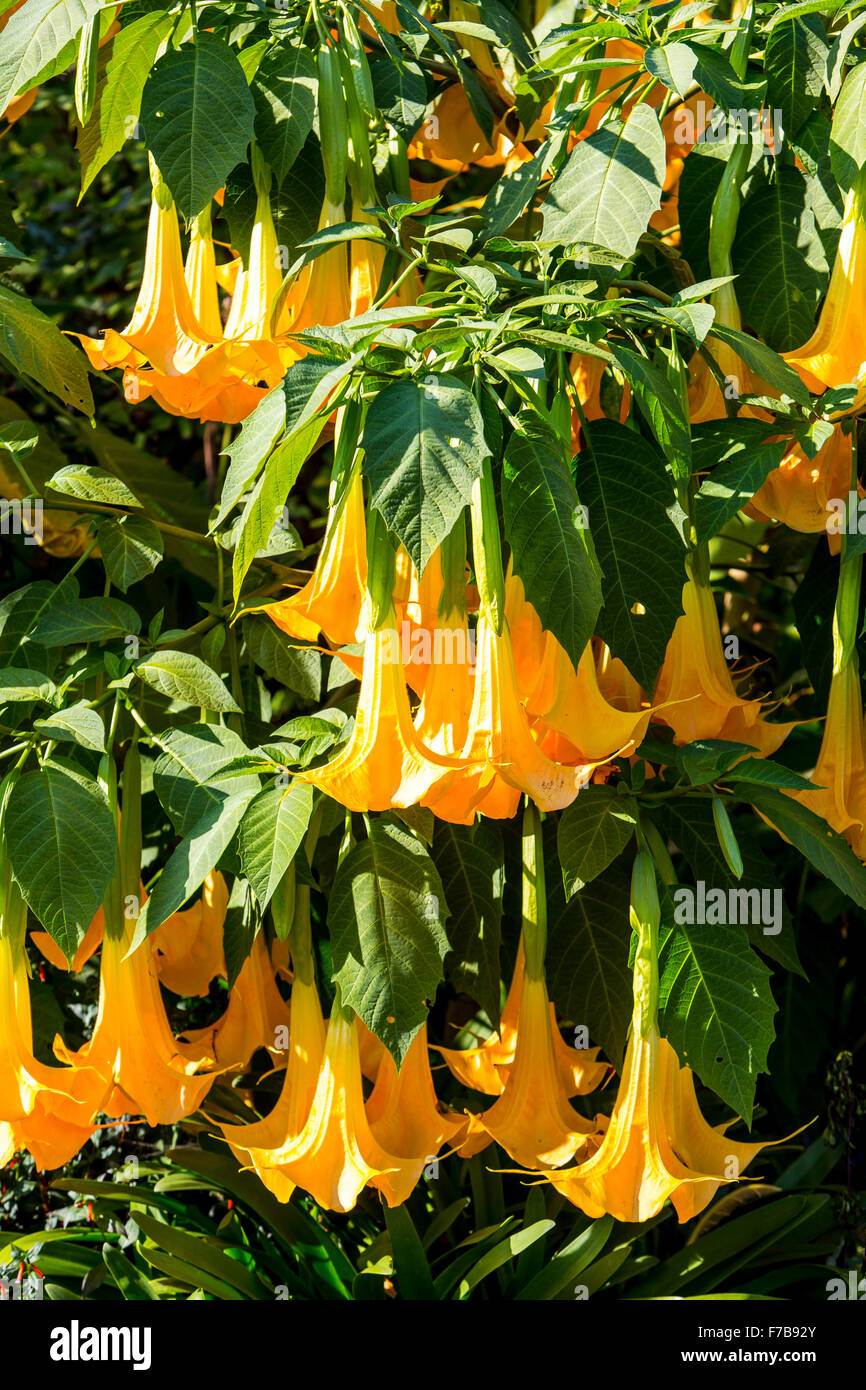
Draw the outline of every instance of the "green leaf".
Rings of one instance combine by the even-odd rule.
[[[101,718],[96,710],[89,707],[86,702],[82,701],[55,712],[46,719],[37,719],[33,726],[46,736],[57,741],[71,741],[87,749],[101,752],[105,751],[105,729]]]
[[[106,1242],[103,1246],[103,1260],[115,1284],[125,1300],[137,1301],[158,1300],[160,1296],[153,1282],[142,1273],[123,1252]]]
[[[680,399],[661,371],[638,353],[619,345],[611,345],[611,352],[633,388],[638,403],[671,466],[675,479],[687,479],[691,473],[691,448],[689,424]]]
[[[665,168],[665,143],[658,117],[649,104],[637,103],[625,122],[613,121],[597,130],[578,143],[561,171],[553,180],[543,206],[543,241],[548,242],[591,244],[608,249],[625,260],[631,257],[653,214],[660,207]]]
[[[135,949],[166,920],[181,908],[202,884],[208,873],[214,868],[234,837],[252,799],[249,794],[239,794],[228,798],[209,810],[175,849],[157,881],[138,919],[131,950]]]
[[[103,0],[27,0],[27,4],[10,17],[4,30],[0,56],[0,111],[4,111],[12,99],[24,90],[79,32],[90,18],[97,15]]]
[[[260,907],[264,911],[295,855],[308,827],[312,806],[312,787],[296,780],[288,789],[277,787],[266,788],[251,802],[240,829],[238,847],[242,868],[257,897]]]
[[[562,445],[557,436],[533,412],[523,412],[507,446],[503,465],[502,498],[506,534],[512,550],[514,572],[522,579],[528,601],[535,607],[543,627],[553,633],[576,667],[595,629],[602,600],[599,567]]]
[[[500,1011],[500,951],[504,857],[501,833],[490,821],[482,820],[470,828],[437,820],[433,844],[433,857],[441,879],[446,901],[454,906],[449,925],[450,952],[446,962],[446,972],[455,991],[470,995],[484,1011],[494,1027],[498,1027]]]
[[[384,1211],[386,1226],[394,1261],[394,1269],[398,1292],[401,1298],[409,1300],[435,1300],[435,1290],[429,1264],[422,1243],[406,1206],[390,1207],[386,1205]]]
[[[92,417],[94,409],[88,378],[88,364],[85,355],[56,326],[53,321],[28,299],[4,285],[0,285],[0,355],[14,371],[31,379],[69,405]],[[70,0],[77,4],[82,0]]]
[[[666,899],[659,936],[660,1028],[683,1062],[750,1124],[758,1072],[767,1071],[767,1055],[774,1038],[773,1016],[777,1010],[770,987],[770,968],[753,952],[745,929],[739,925],[671,924],[670,905]]]
[[[265,159],[273,171],[278,183],[282,183],[298,157],[313,126],[318,86],[315,61],[310,50],[302,44],[291,45],[278,43],[269,47],[258,67],[251,89],[255,105],[255,135]]]
[[[770,348],[755,338],[738,330],[716,323],[706,341],[709,352],[713,351],[713,338],[719,338],[742,358],[748,368],[771,387],[811,410],[811,398],[808,390],[801,381],[797,373]]]
[[[829,271],[820,232],[811,206],[810,179],[791,165],[775,167],[772,179],[752,179],[744,203],[733,253],[737,270],[736,290],[744,318],[777,352],[789,350],[810,339],[816,308],[827,287]]]
[[[106,575],[113,585],[125,593],[131,585],[153,573],[163,558],[164,551],[161,533],[152,522],[140,517],[126,517],[115,520],[107,519],[97,522],[96,533]]]
[[[247,147],[254,134],[255,106],[242,68],[231,48],[213,33],[197,31],[194,42],[164,53],[153,69],[143,91],[141,118],[149,147],[180,211],[188,220],[198,214],[223,186],[230,171],[246,158]]]
[[[482,208],[483,228],[480,238],[484,243],[494,237],[502,236],[525,211],[536,193],[550,157],[549,147],[545,143],[532,158],[499,178],[485,198]]]
[[[416,132],[424,117],[428,100],[427,83],[422,69],[408,57],[402,57],[398,63],[381,56],[370,65],[376,104],[385,120],[407,144]]]
[[[694,513],[698,543],[704,543],[720,533],[728,522],[750,501],[772,472],[781,462],[786,446],[784,442],[768,441],[757,443],[748,438],[739,438],[727,443],[724,422],[707,422],[719,429],[706,431],[707,443],[718,441],[718,464],[702,484],[694,500]]]
[[[117,841],[113,819],[96,783],[70,774],[50,763],[38,771],[26,773],[14,784],[8,804],[5,825],[6,843],[14,875],[25,901],[70,962],[101,904],[115,865]]]
[[[681,592],[685,579],[683,542],[671,518],[672,489],[663,458],[651,444],[617,422],[602,420],[590,424],[588,446],[576,460],[577,487],[589,513],[597,557],[602,568],[604,604],[596,628],[615,656],[620,657],[646,690],[652,690],[673,628],[682,611]],[[633,611],[640,604],[644,612]]]
[[[837,102],[832,124],[830,152],[832,171],[840,187],[846,190],[852,186],[866,161],[866,62],[861,61],[849,70]]]
[[[430,557],[450,532],[461,511],[469,504],[473,482],[481,476],[482,461],[488,454],[481,414],[471,391],[453,375],[427,376],[422,382],[404,381],[388,385],[375,396],[367,414],[361,443],[364,450],[364,470],[371,487],[371,505],[380,511],[389,529],[403,542],[419,574],[423,573]]]
[[[67,465],[53,474],[46,485],[54,491],[88,501],[123,507],[139,508],[142,504],[123,480],[97,466],[77,463]]]
[[[266,550],[270,536],[282,516],[286,499],[304,463],[315,448],[325,422],[318,418],[311,421],[280,443],[268,459],[242,513],[233,561],[233,590],[236,604],[239,599],[246,574],[257,556]]]
[[[308,701],[318,701],[322,682],[322,658],[316,648],[303,646],[285,634],[267,617],[254,615],[243,619],[244,636],[252,659],[266,674]]]
[[[85,127],[79,127],[77,145],[81,166],[81,197],[86,192],[98,174],[134,133],[140,110],[143,89],[154,63],[159,46],[170,30],[172,19],[165,10],[157,10],[136,17],[100,49],[97,73],[97,85],[92,113]]]
[[[566,1288],[572,1286],[580,1274],[593,1262],[603,1249],[614,1227],[613,1218],[606,1215],[589,1223],[586,1228],[559,1250],[544,1264],[544,1268],[514,1294],[517,1300],[547,1301],[553,1299]]]
[[[732,785],[742,782],[757,785],[792,790],[813,790],[815,786],[814,782],[783,766],[769,759],[751,756],[742,759],[732,770],[727,773],[724,780]]]
[[[250,753],[241,738],[227,727],[211,724],[198,724],[169,731],[161,741],[163,751],[154,764],[153,785],[159,801],[169,816],[178,834],[187,836],[208,812],[219,808],[233,795],[245,795],[251,800],[262,789],[258,776],[250,772],[239,774],[227,770]]]
[[[239,432],[224,451],[230,460],[223,485],[219,506],[209,528],[211,533],[217,530],[258,474],[270,454],[286,423],[285,398],[282,383],[267,394],[243,422]]]
[[[816,14],[791,18],[774,26],[767,41],[764,60],[764,71],[767,82],[767,97],[770,108],[781,110],[785,134],[794,135],[817,106],[824,89],[829,50],[824,23]]]
[[[190,653],[176,650],[164,650],[153,653],[135,666],[135,672],[150,686],[172,700],[221,713],[239,713],[240,708],[221,679],[204,661]]]
[[[431,999],[443,976],[443,962],[449,944],[442,924],[448,913],[438,872],[424,846],[401,825],[379,817],[370,823],[368,838],[353,847],[338,866],[328,905],[328,920],[335,982],[339,985],[343,1003],[354,1010],[390,1051],[399,1066],[428,1015],[424,1000]]]
[[[843,837],[829,827],[826,821],[802,804],[778,791],[764,789],[750,793],[748,800],[808,861],[818,873],[832,882],[861,908],[866,908],[866,868],[855,855]]]
[[[664,45],[652,45],[644,52],[644,63],[647,71],[683,100],[692,81],[697,60],[697,54],[686,44],[677,41]]]
[[[558,827],[558,850],[566,896],[570,898],[605,870],[625,848],[635,832],[637,823],[637,805],[631,797],[619,794],[615,788],[605,785],[590,785],[581,792],[577,799],[560,817]]]
[[[13,702],[48,701],[53,697],[56,687],[49,677],[28,668],[7,667],[0,670],[0,706]]]
[[[567,901],[561,876],[552,846],[547,858],[548,939],[546,968],[550,995],[559,1013],[576,1025],[585,1025],[593,1042],[599,1043],[614,1066],[621,1066],[632,1009],[632,978],[628,963],[631,932],[629,921],[630,874],[621,858]]]
[[[55,647],[88,642],[103,642],[138,633],[141,622],[139,614],[129,605],[117,599],[94,597],[53,604],[43,612],[31,633],[33,640],[48,647]]]

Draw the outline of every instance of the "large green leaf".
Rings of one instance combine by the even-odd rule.
[[[770,968],[754,953],[743,925],[672,924],[670,901],[665,897],[659,942],[660,1000],[660,1029],[683,1061],[748,1123],[751,1119],[757,1075],[767,1069],[767,1054],[774,1037],[773,1018],[776,1008],[770,987]]]
[[[840,186],[845,189],[850,188],[866,162],[866,62],[861,61],[848,72],[835,108],[832,125],[830,152],[833,173]]]
[[[96,534],[107,577],[113,585],[125,593],[131,585],[145,578],[157,568],[163,556],[164,550],[161,533],[152,522],[140,517],[124,517],[116,520],[106,518],[97,523]]]
[[[677,618],[682,613],[681,592],[685,579],[683,542],[672,519],[673,493],[662,455],[648,442],[616,421],[594,421],[588,431],[588,445],[576,461],[577,487],[589,514],[590,526],[602,572],[604,604],[598,619],[597,631],[615,655],[621,658],[646,690],[651,691]]]
[[[239,600],[246,575],[257,556],[267,549],[269,540],[276,527],[281,525],[286,499],[304,463],[316,447],[324,424],[320,418],[315,418],[282,440],[273,451],[249,496],[240,520],[233,561],[233,589],[235,601]]]
[[[97,784],[82,777],[73,777],[57,766],[49,765],[21,776],[12,790],[7,809],[5,829],[7,849],[15,878],[26,902],[70,962],[98,910],[115,867],[117,840],[113,818]]]
[[[88,364],[84,354],[61,332],[50,318],[28,299],[4,285],[0,285],[0,355],[14,371],[34,380],[41,388],[51,391],[58,399],[92,417],[94,408],[88,377]]]
[[[543,206],[543,240],[565,243],[599,245],[626,259],[631,257],[654,212],[659,209],[665,172],[665,141],[656,112],[646,103],[637,103],[625,122],[612,121],[580,141],[552,183]]]
[[[828,283],[829,271],[819,230],[810,205],[810,180],[793,166],[777,166],[770,180],[753,179],[744,203],[733,254],[737,271],[736,290],[745,321],[777,351],[787,351],[808,340],[812,333],[815,311]]]
[[[774,26],[767,41],[764,62],[769,107],[781,110],[785,134],[794,135],[816,107],[823,92],[829,53],[829,46],[823,21],[818,15],[796,16]]]
[[[250,883],[263,911],[289,866],[306,832],[312,807],[312,787],[297,780],[287,789],[278,786],[266,788],[251,803],[240,829],[238,847],[243,871]]]
[[[339,984],[343,1002],[357,1013],[401,1064],[412,1041],[428,1016],[425,1000],[430,1000],[443,977],[443,961],[449,945],[443,925],[448,913],[438,872],[424,845],[401,825],[379,817],[370,823],[369,837],[350,850],[338,867],[328,905],[328,919],[335,981]]]
[[[189,219],[201,211],[223,185],[230,171],[244,159],[254,132],[255,106],[242,68],[231,48],[213,33],[197,31],[194,42],[167,52],[154,67],[142,94],[141,117],[148,145],[180,211]]]
[[[54,602],[41,614],[32,631],[33,640],[49,647],[54,647],[94,641],[99,642],[122,638],[139,633],[141,618],[136,610],[122,600],[100,597]]]
[[[716,323],[706,341],[707,347],[712,354],[714,338],[719,338],[742,358],[748,368],[770,387],[786,395],[806,408],[811,410],[811,399],[808,389],[794,370],[772,349],[746,332]]]
[[[638,404],[663,450],[676,478],[687,479],[691,472],[691,449],[689,423],[679,397],[662,372],[643,356],[621,345],[613,345],[610,350],[633,389]]]
[[[158,10],[140,15],[122,28],[100,51],[96,91],[92,113],[86,125],[79,128],[77,144],[81,166],[81,196],[85,193],[101,170],[134,134],[141,107],[142,94],[160,45],[169,32],[173,20],[166,11]]]
[[[749,802],[766,817],[769,822],[795,846],[821,875],[832,882],[861,908],[866,908],[866,868],[853,852],[843,837],[829,827],[826,821],[813,811],[782,792],[771,789],[754,789],[749,794]]]
[[[602,599],[599,567],[564,452],[558,437],[534,413],[523,413],[506,449],[503,468],[502,497],[506,533],[512,552],[514,571],[522,579],[528,601],[535,607],[543,626],[557,638],[576,667],[595,628]]]
[[[461,511],[469,503],[473,481],[480,477],[483,460],[488,454],[481,414],[472,393],[458,378],[445,374],[391,384],[377,394],[368,411],[363,432],[364,470],[371,484],[371,505],[381,512],[389,529],[402,541],[420,575],[426,567],[429,558],[450,532]]]
[[[136,665],[136,674],[150,686],[172,700],[216,712],[239,713],[239,707],[222,680],[202,659],[191,653],[175,650],[161,650],[151,654]]]
[[[268,48],[258,67],[251,89],[255,105],[255,133],[257,141],[278,182],[282,182],[300,153],[312,128],[316,105],[317,80],[315,60],[310,50],[302,44],[291,45],[278,43]]]
[[[696,470],[702,468],[704,454],[717,465],[702,484],[694,502],[694,514],[698,542],[703,543],[720,533],[726,524],[748,503],[783,457],[786,444],[765,439],[766,429],[755,420],[724,421],[707,422],[697,427],[701,434],[701,447],[695,459]]]
[[[29,0],[8,20],[0,45],[0,111],[4,111],[12,99],[28,87],[79,32],[90,18],[96,15],[102,6],[102,0]]]
[[[231,796],[207,812],[172,853],[139,917],[131,949],[135,949],[165,921],[183,906],[214,868],[234,837],[251,801],[249,793]]]
[[[428,100],[427,82],[423,70],[407,56],[403,56],[399,62],[392,61],[385,57],[377,59],[370,65],[376,103],[384,118],[408,144],[423,120]]]
[[[213,724],[198,724],[172,730],[161,739],[162,752],[154,764],[153,786],[159,800],[179,835],[187,835],[209,810],[219,809],[232,795],[256,796],[262,785],[254,773],[239,774],[226,770],[250,752],[239,736],[227,727]]]
[[[243,619],[244,636],[253,661],[268,675],[307,701],[318,701],[322,682],[322,658],[316,647],[305,647],[286,635],[268,617],[252,615]]]
[[[504,861],[501,833],[490,821],[482,820],[471,828],[437,821],[433,847],[433,858],[441,878],[446,901],[453,905],[449,933],[451,948],[446,965],[447,974],[455,990],[466,993],[480,1005],[494,1026],[498,1026],[500,1009],[500,947]]]
[[[601,1044],[614,1066],[621,1066],[632,1009],[632,979],[628,961],[631,932],[629,921],[630,874],[621,858],[567,901],[552,843],[547,858],[546,876],[548,919],[547,976],[550,995],[558,1011],[577,1026],[585,1026],[592,1041]]]
[[[570,898],[605,870],[624,849],[635,832],[637,823],[637,806],[630,796],[620,794],[616,788],[606,785],[591,785],[583,790],[575,802],[563,812],[558,825],[558,851],[566,896]]]
[[[210,532],[218,529],[256,477],[270,454],[286,423],[286,407],[282,383],[266,394],[243,422],[238,433],[223,451],[230,461],[223,484],[219,505],[210,524]]]

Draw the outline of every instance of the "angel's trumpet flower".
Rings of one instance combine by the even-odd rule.
[[[770,756],[779,748],[794,724],[790,723],[771,724],[761,717],[762,703],[760,699],[744,699],[737,695],[725,657],[712,589],[690,576],[683,589],[684,614],[677,621],[656,686],[655,703],[667,707],[657,710],[655,717],[673,728],[677,742],[685,743],[702,739],[721,739],[752,745],[761,755]]]
[[[797,532],[807,533],[826,532],[833,500],[842,498],[847,499],[852,477],[852,436],[836,425],[832,435],[813,458],[809,459],[798,444],[793,444],[745,509],[747,514],[760,521],[778,520]]]
[[[208,1055],[192,1061],[182,1056],[171,1032],[160,992],[153,951],[149,942],[144,942],[128,955],[135,932],[136,919],[123,919],[121,926],[107,925],[102,950],[98,1015],[91,1038],[78,1052],[72,1052],[58,1036],[54,1043],[55,1056],[80,1072],[98,1072],[104,1092],[96,1108],[115,1118],[141,1113],[149,1125],[170,1124],[197,1110],[212,1084],[214,1075],[194,1075],[201,1065],[212,1060]]]
[[[409,1196],[427,1163],[432,1162],[444,1143],[454,1143],[465,1128],[465,1120],[442,1109],[436,1096],[428,1058],[427,1029],[425,1024],[411,1043],[399,1071],[390,1053],[386,1050],[381,1059],[374,1088],[367,1103],[367,1116],[373,1136],[387,1152],[412,1161],[399,1172],[391,1175],[389,1185],[393,1206]]]
[[[544,753],[533,736],[519,690],[511,639],[504,611],[504,589],[495,506],[489,469],[473,491],[473,534],[480,599],[476,633],[476,661],[473,702],[468,735],[459,759],[465,766],[451,785],[433,788],[421,801],[443,819],[460,823],[471,823],[476,812],[496,818],[510,818],[516,811],[520,793],[527,793],[541,810],[558,810],[570,804],[591,776],[592,767],[571,767],[555,762]]]
[[[715,359],[725,381],[724,394],[713,372],[699,352],[693,357],[689,371],[688,403],[690,420],[695,424],[725,418],[727,413],[726,400],[738,400],[741,395],[769,395],[765,384],[758,379],[729,345],[711,334],[705,345]],[[742,326],[741,314],[733,286],[727,283],[711,294],[710,301],[715,310],[715,322],[720,326],[739,330]],[[773,417],[758,407],[746,406],[740,412],[740,416],[768,421]]]
[[[561,1193],[592,1218],[608,1214],[624,1222],[643,1222],[656,1215],[683,1185],[706,1184],[707,1201],[710,1185],[732,1180],[738,1174],[693,1168],[677,1153],[673,1105],[657,1022],[658,978],[657,956],[658,900],[651,855],[642,849],[635,862],[632,895],[633,928],[639,933],[634,970],[634,1011],[618,1094],[601,1145],[588,1160],[571,1169],[547,1171],[545,1175]]]
[[[184,265],[184,276],[196,318],[214,342],[219,342],[223,335],[223,327],[218,294],[217,270],[212,232],[211,209],[209,205],[194,218],[191,228],[189,245]]]
[[[183,1053],[194,1057],[204,1054],[212,1055],[219,1068],[246,1067],[257,1049],[266,1049],[277,1064],[285,1060],[285,1048],[280,1039],[288,1036],[290,1012],[277,987],[275,973],[263,931],[258,932],[230,993],[225,1013],[213,1024],[201,1029],[186,1032]]]
[[[350,318],[349,266],[346,242],[338,242],[302,268],[292,281],[281,289],[275,301],[274,311],[278,333],[295,333],[318,326],[336,326]],[[343,204],[332,202],[326,197],[323,203],[318,224],[318,231],[325,231],[346,221]],[[302,344],[294,343],[291,350],[297,355],[303,354]]]
[[[410,669],[406,676],[414,688],[424,690],[415,720],[415,730],[425,747],[445,757],[458,757],[466,742],[473,699],[474,651],[466,615],[465,568],[465,529],[461,519],[428,564],[419,586],[418,628],[429,643],[429,665],[422,683],[413,677],[416,630],[412,634]],[[411,602],[406,608],[411,623],[413,615]]]
[[[501,1096],[478,1119],[479,1125],[519,1163],[528,1168],[555,1167],[567,1162],[577,1153],[586,1154],[599,1127],[579,1115],[568,1102],[569,1091],[559,1067],[554,1042],[555,1025],[544,979],[544,959],[546,947],[546,904],[540,818],[535,807],[528,807],[524,816],[522,893],[524,970],[518,1017],[514,1060],[508,1067]],[[581,1094],[594,1090],[607,1074],[609,1068],[595,1061],[597,1050],[588,1055],[583,1070]]]
[[[820,752],[812,777],[816,790],[789,793],[845,837],[858,857],[866,860],[866,744],[858,658],[856,650],[856,617],[859,607],[861,556],[842,563],[834,620],[834,666]]]
[[[357,471],[345,484],[341,495],[332,501],[324,540],[313,575],[299,592],[286,599],[267,605],[262,609],[282,631],[301,640],[316,642],[321,631],[336,646],[350,645],[363,640],[367,630],[364,602],[367,572],[366,533],[362,477]]]
[[[619,710],[636,712],[642,708],[645,702],[642,689],[623,662],[618,658],[614,658],[606,644],[599,642],[596,660],[596,671],[598,686],[607,703]]]
[[[446,786],[455,774],[455,762],[425,749],[414,730],[403,672],[396,615],[392,597],[394,581],[394,552],[383,524],[374,511],[368,523],[368,568],[373,627],[365,642],[362,680],[352,734],[337,756],[323,767],[306,771],[302,777],[352,811],[382,810],[418,804],[434,786]]]
[[[47,932],[31,931],[31,939],[45,959],[55,968],[75,974],[80,972],[98,949],[102,942],[104,930],[104,911],[99,907],[70,964],[62,950]]]
[[[153,933],[151,938],[160,983],[172,992],[186,998],[207,996],[211,981],[226,972],[223,948],[223,929],[228,903],[228,890],[221,872],[214,870],[207,875],[203,885],[201,898],[188,909],[175,913]]]
[[[814,334],[802,347],[784,354],[786,361],[794,367],[809,390],[819,394],[827,389],[852,384],[856,387],[856,397],[844,414],[860,412],[866,402],[866,324],[863,307],[866,302],[866,207],[862,175],[847,194],[839,244],[828,290]]]
[[[0,1166],[7,1162],[17,1149],[27,1149],[40,1170],[62,1166],[70,1160],[94,1132],[94,1110],[87,1085],[79,1088],[71,1070],[42,1064],[34,1057],[30,997],[25,951],[26,908],[16,885],[7,871],[0,929]],[[88,1078],[98,1085],[98,1076]]]
[[[485,136],[469,106],[464,87],[459,82],[449,86],[435,98],[431,109],[409,146],[409,157],[424,159],[453,174],[464,172],[471,166],[494,167],[504,165],[517,148],[507,131],[504,122],[499,123],[493,133],[493,144]]]
[[[643,738],[654,711],[647,707],[634,712],[619,709],[609,704],[599,688],[591,643],[583,651],[576,671],[564,650],[552,634],[542,629],[538,615],[526,599],[522,582],[518,576],[509,573],[506,583],[506,614],[518,623],[525,642],[521,688],[527,712],[565,738],[575,751],[575,758],[586,763],[603,761],[617,755],[628,755]],[[536,660],[525,658],[541,648]]]
[[[215,342],[195,317],[185,278],[176,210],[167,186],[152,162],[153,192],[142,281],[136,305],[128,325],[121,332],[108,328],[101,340],[79,336],[92,365],[100,371],[119,366],[137,370],[149,364],[159,378],[183,377],[187,385],[190,401],[200,393],[199,383],[189,375]]]

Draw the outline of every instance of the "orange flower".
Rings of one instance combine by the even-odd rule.
[[[808,459],[799,445],[793,444],[745,509],[747,514],[760,521],[778,520],[799,533],[825,533],[831,512],[828,505],[833,499],[847,499],[852,477],[852,437],[837,426],[829,440],[812,459]]]
[[[362,476],[357,472],[330,511],[324,542],[312,577],[296,595],[261,608],[287,634],[305,641],[316,641],[321,630],[336,646],[353,644],[364,639],[367,629],[364,601],[367,570],[366,539]]]
[[[714,336],[710,332],[706,345],[727,382],[724,397],[714,374],[699,353],[694,354],[689,368],[690,380],[688,391],[689,416],[693,424],[726,417],[725,397],[736,400],[742,395],[765,395],[770,394],[764,383],[755,376],[733,349]],[[716,312],[715,322],[721,326],[739,330],[742,326],[740,311],[733,285],[726,284],[712,294],[709,300]],[[740,413],[743,418],[755,418],[769,421],[772,417],[765,411],[747,406]]]
[[[795,368],[810,391],[817,393],[851,383],[856,386],[856,399],[844,413],[858,413],[866,402],[866,326],[862,307],[866,299],[866,220],[864,216],[863,194],[857,182],[847,194],[839,244],[828,290],[814,334],[804,346],[783,355],[787,362]]]
[[[761,717],[762,703],[760,699],[744,699],[737,695],[725,658],[712,589],[690,577],[683,588],[684,614],[677,621],[656,686],[655,704],[668,706],[657,710],[655,717],[673,728],[677,742],[686,743],[700,739],[723,739],[751,745],[762,755],[770,756],[779,748],[794,724],[770,724]]]
[[[374,1088],[367,1103],[367,1116],[373,1136],[388,1153],[411,1161],[389,1179],[392,1206],[409,1196],[427,1163],[432,1162],[444,1143],[453,1143],[465,1128],[465,1120],[440,1107],[435,1091],[428,1058],[426,1023],[413,1040],[399,1071],[389,1051],[383,1051]]]
[[[201,898],[186,910],[177,912],[158,928],[151,936],[160,983],[174,993],[187,998],[208,995],[211,980],[226,973],[223,949],[223,929],[228,903],[228,889],[220,871],[210,871],[204,882]]]
[[[503,165],[517,148],[507,132],[504,120],[495,126],[492,145],[481,130],[469,105],[463,86],[459,82],[450,85],[437,95],[431,109],[409,146],[409,157],[424,159],[452,173],[462,173],[471,166],[494,167]]]
[[[866,746],[858,660],[854,654],[844,666],[833,674],[821,747],[816,765],[810,776],[816,785],[816,790],[787,793],[806,807],[824,818],[831,827],[843,835],[859,858],[866,859]]]
[[[285,1061],[285,1049],[280,1043],[281,1035],[289,1036],[290,1009],[277,988],[274,970],[263,931],[260,930],[230,992],[226,1011],[216,1022],[204,1028],[186,1032],[179,1048],[185,1056],[196,1058],[204,1054],[213,1056],[219,1068],[247,1067],[256,1049],[262,1048],[268,1051],[277,1065]]]
[[[318,326],[335,326],[350,318],[349,273],[346,243],[337,243],[300,270],[288,288],[280,291],[276,301],[277,326],[280,333],[296,333]],[[343,204],[333,204],[326,198],[323,203],[317,229],[323,231],[346,221]],[[301,344],[292,344],[292,351],[301,356],[303,352]]]

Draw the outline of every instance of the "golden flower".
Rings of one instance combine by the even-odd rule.
[[[307,641],[316,641],[321,630],[336,646],[353,644],[364,639],[367,629],[364,601],[367,567],[363,483],[360,473],[356,473],[330,511],[324,540],[315,569],[308,583],[296,594],[287,599],[266,605],[261,609],[288,635]]]
[[[302,269],[287,288],[278,294],[275,307],[278,333],[297,333],[318,326],[335,326],[350,318],[349,267],[347,245],[341,242],[330,247]],[[320,214],[317,231],[326,230],[345,221],[344,207],[325,198]],[[304,355],[302,345],[295,343],[290,347],[296,356]]]
[[[811,460],[797,443],[792,444],[778,467],[772,471],[765,482],[744,510],[750,516],[760,521],[779,520],[793,530],[805,533],[826,533],[830,511],[827,505],[834,499],[847,498],[852,478],[852,436],[836,426],[832,436]]]
[[[172,1035],[161,996],[153,951],[148,941],[127,956],[134,935],[135,919],[124,919],[121,931],[106,929],[102,949],[98,1014],[91,1039],[77,1052],[70,1051],[59,1037],[54,1042],[55,1055],[85,1077],[98,1074],[102,1092],[93,1108],[115,1118],[141,1112],[149,1125],[172,1124],[197,1109],[213,1083],[213,1075],[194,1075],[198,1068],[213,1058],[203,1056],[193,1061],[182,1056]]]
[[[277,1065],[285,1061],[285,1052],[278,1042],[284,1031],[287,1037],[291,1011],[276,986],[275,973],[263,931],[260,930],[230,992],[226,1011],[216,1022],[204,1028],[185,1032],[183,1044],[178,1045],[183,1054],[194,1059],[204,1054],[213,1055],[218,1068],[247,1067],[256,1049],[265,1048]]]
[[[856,399],[845,413],[857,413],[866,403],[866,325],[862,308],[866,300],[866,222],[864,216],[862,191],[856,183],[847,194],[839,244],[827,294],[813,335],[802,347],[784,354],[785,360],[795,368],[810,391],[820,393],[827,389],[853,383],[856,387]]]
[[[223,949],[223,929],[229,898],[227,886],[221,872],[213,870],[205,878],[201,897],[189,908],[174,914],[151,935],[157,972],[161,984],[174,993],[187,998],[208,995],[211,980],[226,973]]]
[[[755,376],[735,351],[728,344],[713,336],[711,331],[705,346],[714,358],[726,382],[724,395],[713,372],[699,353],[695,353],[689,368],[688,408],[690,420],[695,424],[726,418],[726,399],[738,400],[741,395],[769,395],[766,385]],[[709,301],[715,309],[715,324],[739,330],[742,326],[741,315],[733,284],[726,284],[712,294]],[[766,411],[746,405],[739,413],[744,418],[753,418],[770,421],[772,417]]]
[[[762,755],[769,756],[779,749],[794,723],[771,724],[761,717],[762,703],[760,699],[744,699],[737,695],[725,657],[712,589],[690,577],[683,588],[684,614],[677,621],[656,686],[655,704],[668,706],[658,709],[654,717],[673,728],[677,742],[686,743],[701,739],[722,739],[751,745]]]
[[[855,654],[847,663],[833,674],[820,752],[814,770],[810,775],[816,786],[815,790],[802,790],[788,793],[844,836],[858,857],[866,860],[866,746],[858,660]]]
[[[440,1107],[435,1091],[428,1056],[427,1029],[425,1024],[411,1043],[399,1072],[389,1051],[383,1050],[374,1087],[366,1108],[372,1134],[387,1152],[412,1161],[388,1179],[386,1195],[390,1205],[397,1205],[409,1196],[425,1167],[436,1155],[444,1143],[453,1143],[465,1128],[465,1120]]]

